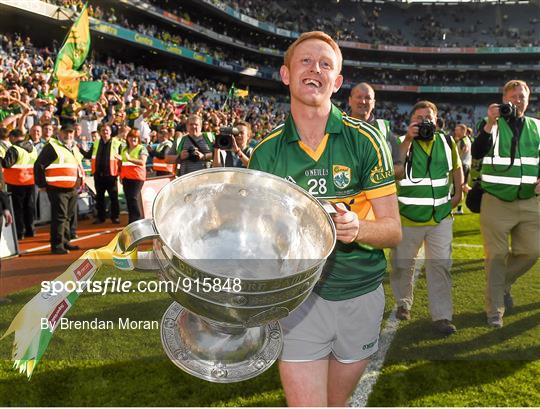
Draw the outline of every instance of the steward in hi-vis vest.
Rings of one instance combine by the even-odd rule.
[[[107,216],[107,212],[105,198],[107,192],[110,200],[110,218],[113,223],[118,224],[120,211],[118,196],[118,178],[120,171],[119,167],[121,163],[120,154],[124,143],[120,138],[111,136],[112,132],[111,127],[106,124],[100,124],[98,127],[99,138],[93,143],[92,149],[83,153],[84,157],[91,160],[91,169],[94,180],[95,191],[96,195],[96,205],[97,217],[93,224],[99,224],[105,222]]]
[[[169,138],[169,133],[167,129],[161,129],[158,134],[158,139],[159,143],[156,148],[149,152],[152,157],[152,166],[156,176],[174,175],[176,168],[176,163],[166,163],[166,157],[170,151],[173,146],[173,142]]]
[[[55,160],[45,168],[45,179],[48,187],[53,187],[71,189],[77,186],[84,177],[84,171],[82,167],[82,162],[83,156],[79,151],[77,146],[75,145],[70,149],[57,139],[51,138],[49,144],[54,150],[57,156]]]
[[[414,263],[420,249],[424,244],[426,261],[425,263],[430,314],[435,328],[441,335],[450,335],[456,332],[456,328],[453,324],[452,285],[450,273],[451,265],[452,222],[451,211],[461,200],[463,177],[458,150],[453,139],[436,129],[437,117],[437,107],[429,101],[420,101],[413,107],[407,134],[399,139],[399,160],[394,163],[398,182],[398,201],[402,224],[403,240],[391,251],[392,271],[390,278],[392,289],[398,305],[396,317],[402,320],[410,319],[413,300]],[[455,186],[453,196],[451,186]]]
[[[123,143],[119,138],[115,137],[110,137],[110,147],[106,148],[102,148],[107,160],[103,162],[108,164],[108,176],[118,176],[119,172],[119,162],[116,156],[121,150]],[[109,141],[105,142],[102,141],[102,138],[98,138],[93,144],[92,148],[91,159],[91,171],[94,176],[97,172],[97,159],[98,153],[100,146],[109,143]]]
[[[21,240],[25,237],[32,237],[34,234],[34,225],[36,196],[34,172],[34,164],[37,158],[37,152],[31,141],[25,141],[23,132],[19,129],[15,129],[10,132],[10,146],[5,152],[2,162],[5,182],[8,190],[11,194],[13,205],[13,214],[15,221],[18,239]]]
[[[4,175],[5,183],[9,185],[22,186],[34,186],[34,174],[33,167],[37,157],[37,152],[31,143],[23,140],[10,146],[6,152],[6,156],[4,159]],[[12,157],[16,158],[14,163],[10,164]]]
[[[536,197],[540,192],[540,120],[525,116],[529,101],[530,89],[523,80],[510,80],[503,88],[502,104],[494,103],[487,108],[487,117],[478,124],[478,134],[472,145],[471,151],[473,159],[482,160],[481,175],[481,186],[484,192],[481,196],[480,209],[480,225],[484,243],[486,278],[486,311],[488,325],[497,328],[503,327],[503,318],[505,311],[513,307],[511,287],[519,277],[531,269],[540,255],[540,203]]]
[[[148,155],[146,148],[141,143],[140,131],[133,129],[129,131],[126,138],[127,144],[123,149],[121,154],[122,164],[120,175],[122,182],[128,209],[128,222],[130,223],[143,218],[143,208],[141,192],[143,186],[146,179],[146,162]]]
[[[41,189],[46,188],[51,207],[51,230],[50,234],[51,250],[52,254],[65,254],[72,250],[79,250],[78,246],[69,243],[71,237],[70,226],[70,220],[76,216],[77,192],[84,182],[84,171],[82,165],[83,157],[74,141],[74,123],[70,121],[63,123],[57,139],[53,137],[43,148],[38,157],[34,166],[35,182]]]
[[[127,146],[123,148],[121,156],[122,158],[121,171],[120,175],[121,179],[126,179],[142,181],[146,180],[146,168],[145,164],[142,165],[133,163],[131,159],[142,160],[142,154],[147,151],[144,146],[139,144],[130,151]]]

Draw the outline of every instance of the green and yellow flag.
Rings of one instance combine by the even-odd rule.
[[[249,94],[249,90],[245,89],[237,89],[239,88],[235,89],[235,97],[243,98],[248,96]]]
[[[175,108],[181,112],[186,107],[189,102],[193,100],[193,98],[199,93],[197,92],[195,93],[175,93],[171,95],[171,99],[172,103],[177,107]]]
[[[249,94],[249,90],[247,89],[240,89],[235,87],[234,83],[233,83],[229,91],[229,96],[230,98],[234,97],[239,98],[244,98],[248,96]]]
[[[194,93],[175,93],[171,95],[171,98],[172,102],[178,105],[184,105],[190,102],[198,93],[198,92]]]
[[[75,99],[81,102],[93,102],[98,101],[101,95],[103,85],[101,81],[80,81],[86,74],[78,71],[83,64],[87,56],[90,49],[90,37],[89,18],[86,3],[79,16],[71,28],[65,41],[57,56],[53,73],[54,78],[58,81],[58,89],[70,98]]]

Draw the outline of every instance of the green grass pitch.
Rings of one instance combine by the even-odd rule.
[[[481,245],[477,215],[467,214],[455,218],[453,264],[455,322],[459,333],[449,338],[440,338],[431,329],[428,310],[425,278],[421,275],[416,286],[412,321],[401,324],[369,401],[370,406],[540,406],[540,289],[539,262],[514,287],[515,312],[505,317],[505,326],[498,331],[486,327],[483,311],[484,274],[482,262],[482,248],[458,245]],[[10,358],[12,337],[0,341],[0,406],[284,406],[285,402],[276,366],[257,378],[237,384],[220,385],[198,380],[175,367],[164,354],[158,330],[116,330],[110,331],[91,330],[87,331],[58,330],[31,380],[13,370]],[[84,293],[69,315],[70,319],[82,320],[95,318],[115,320],[119,317],[129,317],[135,320],[159,320],[171,301],[167,294],[149,294],[131,293],[102,296]],[[39,289],[35,287],[9,296],[14,302],[0,307],[0,332],[4,333],[15,314]],[[151,274],[101,271],[96,278],[103,278],[109,274],[118,274],[133,281],[155,279]],[[388,282],[386,282],[387,316],[394,303]]]

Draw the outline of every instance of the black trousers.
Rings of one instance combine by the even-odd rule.
[[[24,186],[8,185],[8,190],[12,195],[14,219],[15,219],[17,235],[20,239],[25,233],[29,235],[34,233],[34,224],[36,212],[36,193],[34,185]]]
[[[76,201],[76,206],[75,211],[73,215],[70,220],[70,237],[74,236],[76,234],[78,226],[78,204]]]
[[[143,219],[142,199],[141,191],[145,181],[137,180],[127,179],[123,178],[122,182],[128,210],[128,224],[138,220]]]
[[[118,193],[117,178],[116,176],[102,176],[94,175],[94,179],[96,192],[96,202],[97,218],[103,222],[107,217],[107,212],[105,202],[105,192],[108,193],[110,200],[110,213],[111,219],[118,219],[120,210],[119,207]]]
[[[173,174],[173,173],[165,171],[161,171],[157,170],[159,171],[155,171],[155,175],[158,176],[172,176]]]
[[[60,189],[48,188],[47,192],[51,206],[51,215],[50,238],[51,248],[63,247],[63,245],[69,243],[70,239],[70,219],[73,217],[76,210],[77,198],[77,189]]]

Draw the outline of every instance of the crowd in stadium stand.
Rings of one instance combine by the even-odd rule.
[[[484,8],[477,13],[468,13],[457,7],[453,8],[450,13],[439,14],[437,10],[430,7],[414,8],[399,8],[393,5],[368,4],[344,0],[340,2],[318,2],[315,6],[318,13],[312,13],[304,8],[301,0],[268,2],[257,0],[212,0],[214,4],[227,4],[238,11],[262,21],[267,21],[280,27],[300,32],[313,30],[315,28],[331,33],[336,39],[394,45],[437,46],[461,46],[465,45],[486,46],[532,46],[540,44],[535,26],[539,23],[538,16],[528,10],[517,11],[515,6],[501,6],[502,15],[499,24],[494,24],[495,17],[491,12],[487,14]],[[486,40],[473,38],[472,33],[476,34],[480,33],[486,36]]]
[[[370,4],[345,1],[334,3],[320,1],[314,5],[317,9],[317,13],[312,13],[306,10],[301,0],[270,2],[255,0],[212,0],[216,5],[225,4],[260,21],[270,22],[278,27],[300,32],[315,30],[325,31],[338,40],[353,41],[390,45],[451,47],[470,46],[536,46],[540,45],[537,27],[540,22],[535,13],[538,9],[525,9],[525,5],[518,9],[500,5],[502,15],[497,23],[492,10],[479,9],[477,13],[463,12],[456,8],[441,16],[432,7],[400,9],[393,5]],[[188,45],[179,36],[163,31],[152,25],[141,25],[135,26],[113,9],[106,9],[90,2],[92,15],[96,18],[133,29],[174,43]],[[213,30],[220,26],[219,21],[208,21],[203,18],[197,18],[183,9],[181,4],[157,0],[147,0],[151,3],[187,20]],[[76,9],[84,3],[79,0],[47,0],[52,3]],[[249,43],[257,40],[245,32],[241,37]],[[275,44],[265,42],[264,47],[277,48]],[[209,47],[201,45],[200,52],[208,52]],[[212,47],[212,54],[219,58],[220,53]]]
[[[109,57],[101,62],[93,62],[91,71],[94,79],[104,79],[110,82],[108,86],[120,95],[128,89],[131,80],[136,85],[140,96],[156,98],[157,103],[168,103],[172,94],[199,92],[195,100],[196,105],[201,107],[206,111],[218,111],[223,105],[227,96],[227,85],[187,76],[181,73],[152,70],[133,63],[125,63]],[[29,74],[35,84],[42,84],[49,79],[53,64],[54,50],[47,48],[36,50],[32,47],[30,39],[3,35],[1,44],[2,48],[2,76],[5,84],[21,84],[25,79],[25,74]],[[246,99],[235,99],[234,110],[242,119],[249,119],[259,137],[282,120],[285,111],[284,100],[251,93]],[[406,130],[407,112],[395,103],[381,101],[377,106],[377,116],[391,120],[395,127],[396,132]],[[449,129],[453,129],[453,124],[464,121],[470,123],[474,122],[474,113],[472,107],[440,106],[441,115],[446,121]],[[382,83],[393,83],[389,73],[379,78],[369,78],[359,75],[354,81],[378,80]],[[21,87],[22,91],[30,96],[43,91],[38,87]],[[22,45],[26,46],[24,55],[19,51]],[[31,105],[35,105],[39,100],[30,99]],[[415,79],[421,79],[423,75],[413,74]],[[143,140],[147,140],[148,132],[143,132]],[[17,67],[18,71],[9,70],[13,67]],[[180,122],[186,117],[179,116]],[[158,126],[157,121],[153,127]]]
[[[202,80],[175,72],[151,70],[133,63],[125,63],[109,58],[102,62],[90,63],[93,78],[107,80],[107,87],[122,96],[128,102],[133,98],[153,99],[153,104],[170,104],[171,94],[199,92],[192,105],[201,108],[210,115],[222,107],[227,97],[228,85],[217,83],[206,79]],[[37,50],[33,48],[30,39],[23,39],[19,36],[2,35],[1,40],[1,64],[4,89],[16,89],[19,93],[30,97],[29,104],[33,106],[42,104],[40,99],[31,97],[43,93],[42,87],[49,79],[52,71],[54,52],[47,48]],[[252,119],[252,123],[260,133],[266,132],[282,120],[285,111],[281,106],[281,102],[272,97],[249,95],[247,98],[234,100],[231,115],[239,116],[243,119]],[[136,91],[125,94],[130,85],[136,87]],[[178,117],[179,121],[185,120],[185,114]],[[50,94],[47,98],[53,100],[54,96]],[[160,125],[155,121],[154,127]],[[24,45],[24,51],[20,50]]]
[[[131,22],[112,8],[89,5],[89,11],[90,15],[113,24],[119,25],[173,44],[183,46],[194,51],[209,55],[218,60],[238,65],[244,68],[253,68],[269,75],[275,74],[279,63],[278,61],[270,61],[263,56],[259,56],[258,61],[253,61],[254,57],[244,58],[241,49],[231,49],[192,40],[159,28],[151,24],[135,24]],[[500,75],[491,75],[485,72],[440,72],[436,71],[426,72],[417,72],[377,70],[353,70],[347,74],[349,79],[355,82],[364,81],[377,84],[424,85],[469,86],[496,85],[500,83]],[[533,73],[526,74],[527,82],[533,87],[540,79],[540,73]],[[67,4],[71,7],[75,8],[80,6],[81,2],[74,0],[57,0],[58,4]],[[178,5],[174,11],[185,18],[187,13],[180,13],[181,9]]]

